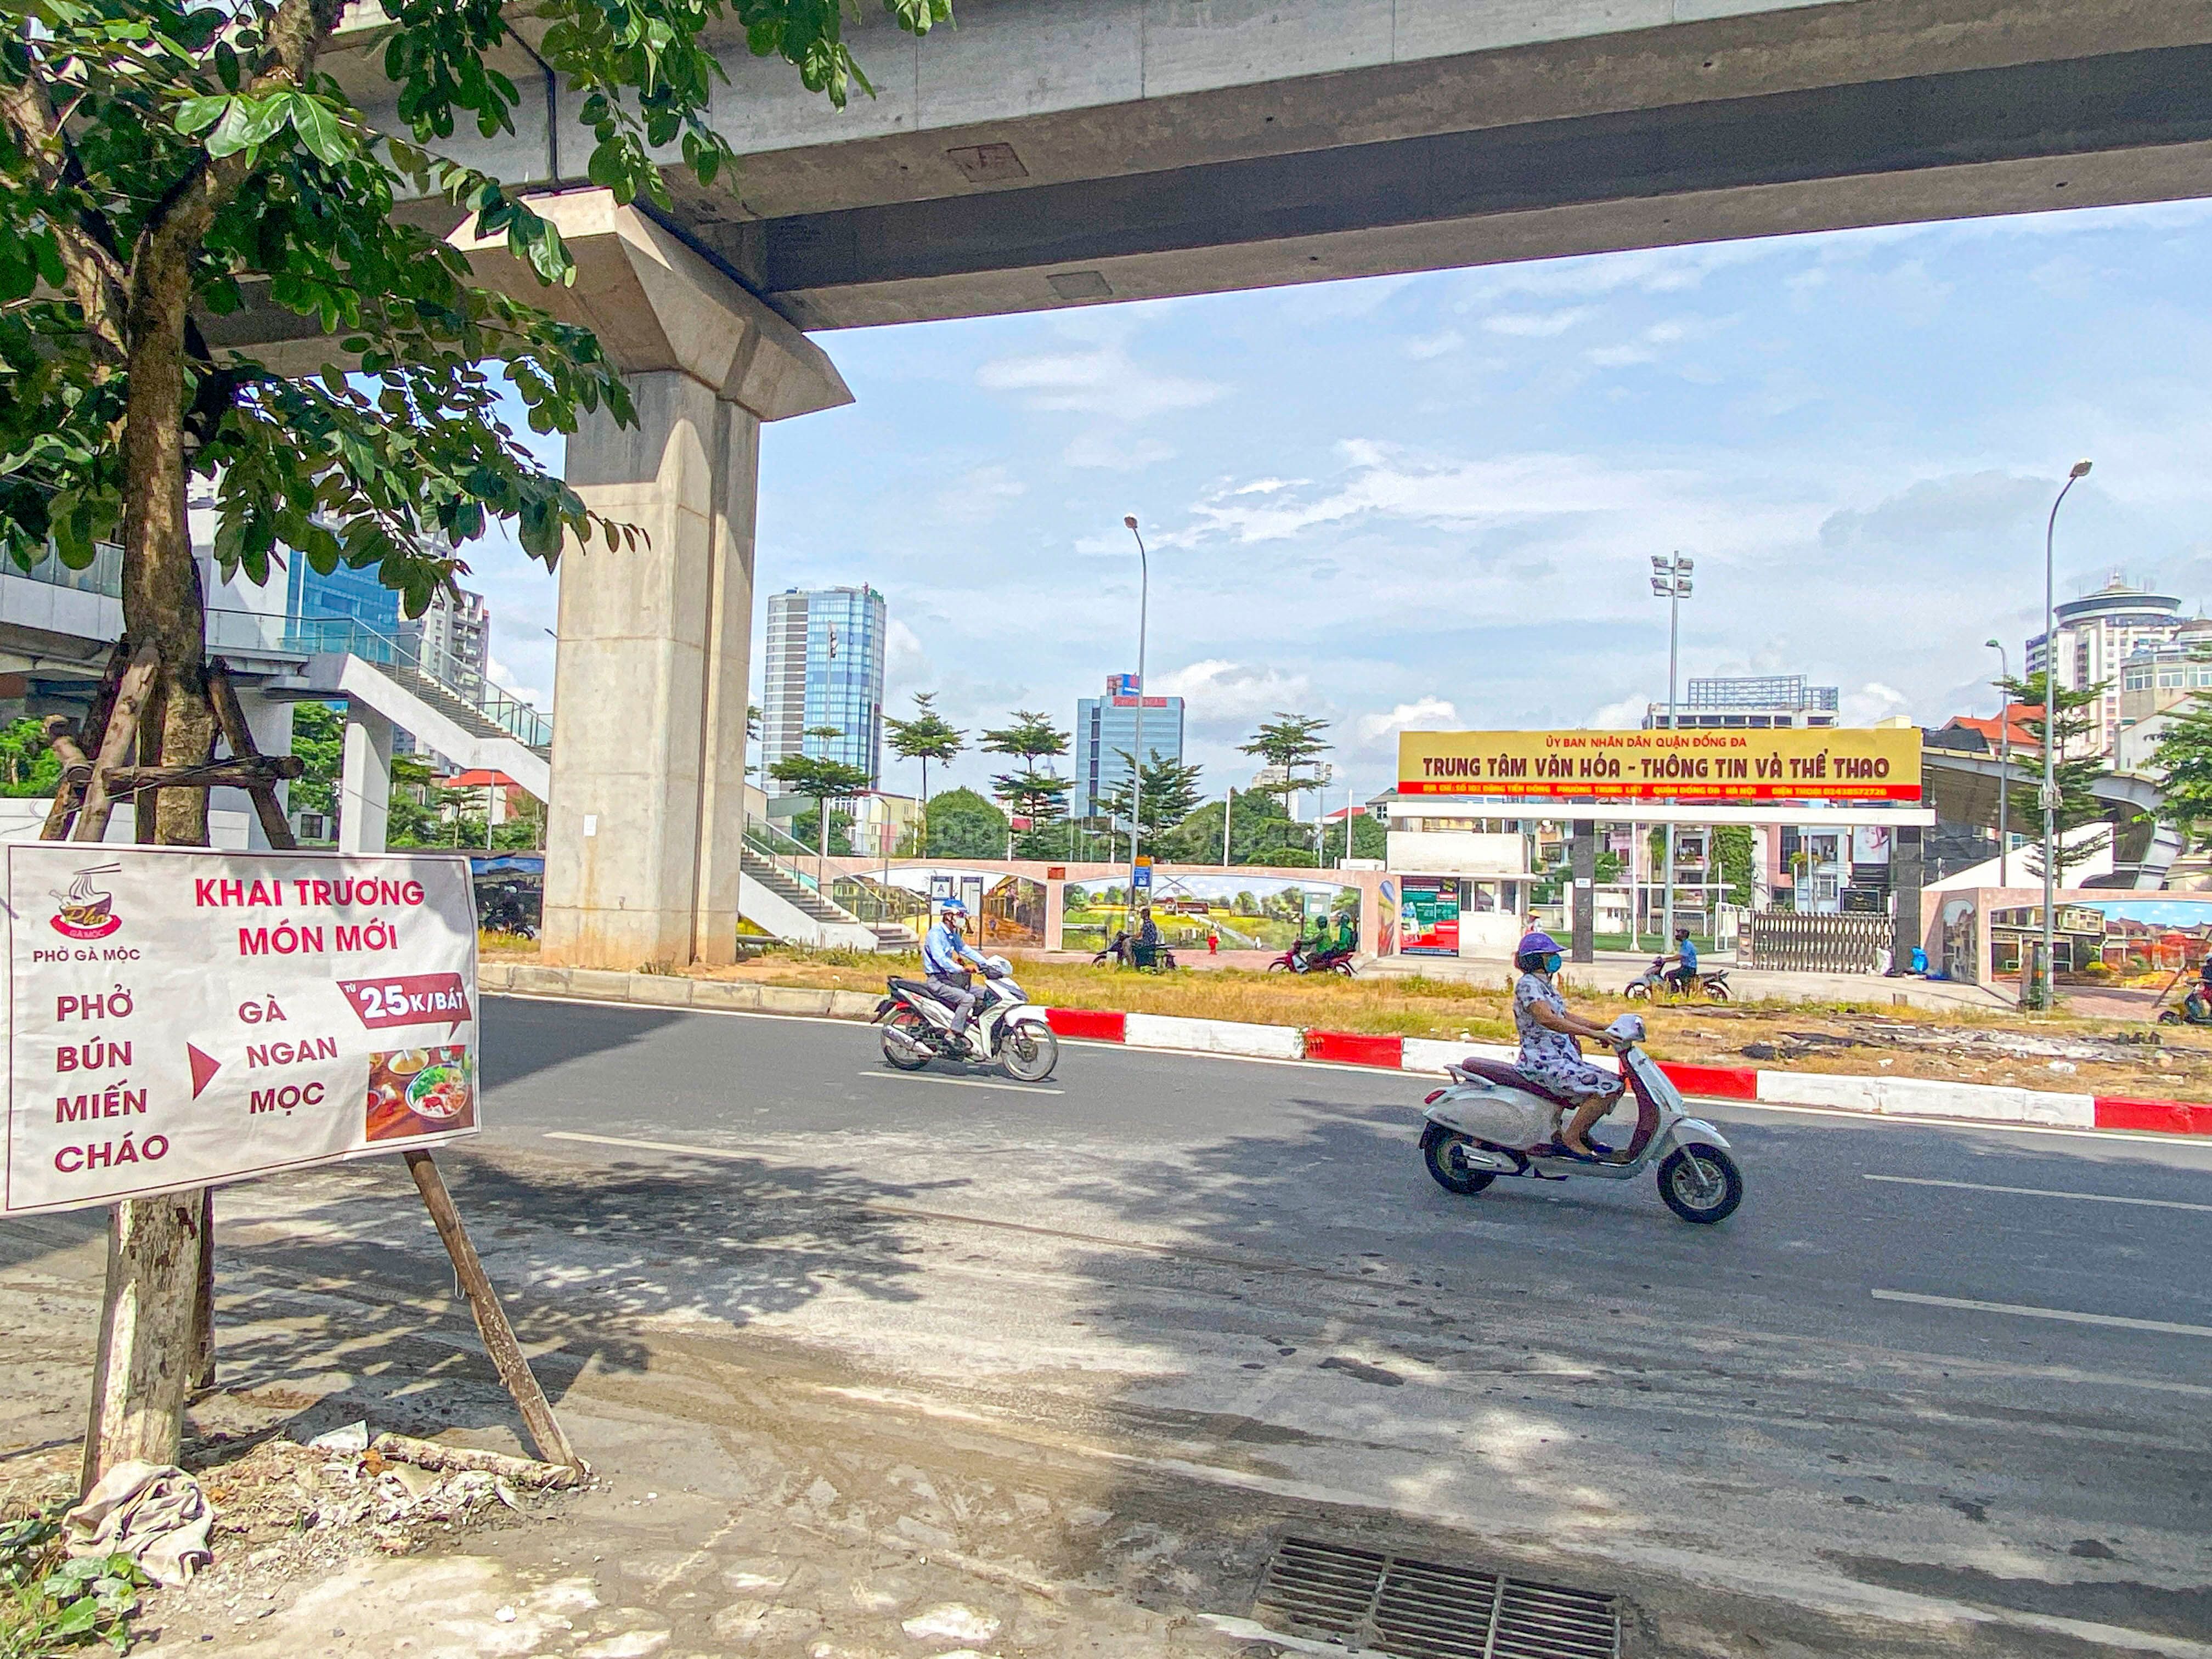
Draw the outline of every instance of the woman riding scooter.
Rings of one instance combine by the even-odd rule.
[[[1517,947],[1515,961],[1522,974],[1514,991],[1514,1016],[1521,1045],[1516,1067],[1542,1090],[1574,1103],[1574,1115],[1558,1133],[1556,1144],[1561,1155],[1587,1161],[1601,1161],[1607,1155],[1589,1145],[1589,1129],[1617,1104],[1626,1085],[1623,1078],[1590,1065],[1583,1057],[1577,1037],[1613,1043],[1609,1030],[1570,1013],[1553,981],[1564,958],[1557,942],[1546,932],[1527,933]]]

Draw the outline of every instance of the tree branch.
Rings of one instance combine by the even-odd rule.
[[[93,228],[56,216],[51,218],[70,290],[85,315],[87,332],[105,354],[118,363],[128,355],[124,319],[127,309],[126,273],[112,245]],[[46,88],[34,71],[19,83],[0,83],[0,118],[33,161],[40,188],[52,198],[64,195],[82,171]]]

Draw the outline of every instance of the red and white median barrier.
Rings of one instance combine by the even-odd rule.
[[[1889,1115],[2212,1136],[2212,1104],[1878,1076],[1850,1076],[1681,1063],[1662,1063],[1664,1073],[1688,1096]],[[1051,1029],[1062,1036],[1169,1050],[1315,1061],[1436,1074],[1448,1063],[1470,1055],[1510,1060],[1515,1050],[1502,1046],[1104,1011],[1050,1008],[1047,1012]],[[1594,1064],[1609,1065],[1608,1058],[1593,1055]]]

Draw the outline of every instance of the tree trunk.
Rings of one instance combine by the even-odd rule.
[[[161,660],[146,713],[159,726],[145,732],[141,749],[171,766],[203,764],[211,757],[215,726],[204,665],[204,605],[187,525],[184,447],[185,338],[189,270],[185,255],[155,244],[148,247],[134,276],[128,321],[128,393],[123,437],[125,465],[123,610],[126,638],[136,646],[154,645]],[[129,1459],[173,1463],[180,1448],[185,1401],[198,1357],[192,1329],[204,1248],[202,1192],[195,1188],[115,1205],[82,1477],[88,1488],[114,1464]],[[203,789],[162,791],[155,811],[140,821],[160,845],[205,846],[207,794]]]

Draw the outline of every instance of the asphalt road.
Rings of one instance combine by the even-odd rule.
[[[1713,1229],[1676,1221],[1652,1182],[1501,1182],[1470,1199],[1434,1187],[1416,1151],[1422,1078],[1070,1044],[1044,1086],[947,1066],[891,1073],[870,1028],[836,1023],[494,998],[484,1012],[487,1140],[572,1164],[577,1182],[612,1191],[612,1222],[653,1229],[640,1197],[665,1176],[709,1198],[668,1220],[652,1258],[586,1249],[562,1272],[654,1310],[800,1346],[950,1411],[1024,1422],[1243,1486],[1409,1516],[1516,1553],[1541,1548],[1589,1571],[1670,1572],[1721,1591],[1918,1633],[1972,1630],[2000,1652],[2141,1651],[2212,1656],[2212,1601],[2203,1540],[2211,1513],[2212,1149],[2133,1138],[1902,1124],[1712,1103],[1747,1179],[1742,1210]]]

